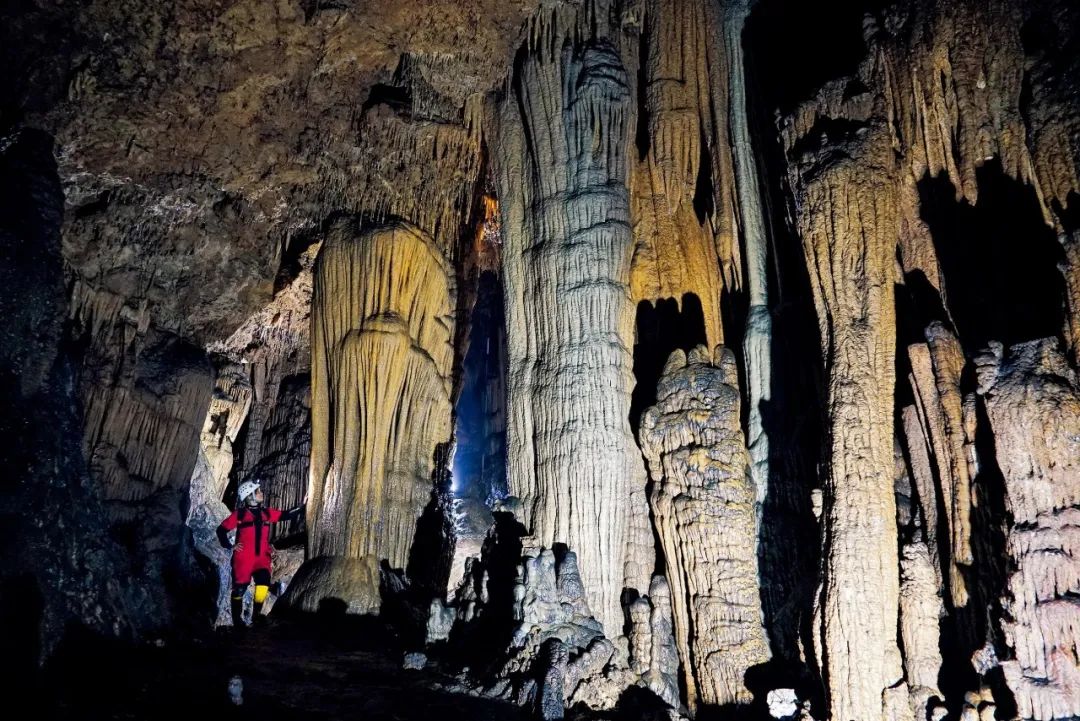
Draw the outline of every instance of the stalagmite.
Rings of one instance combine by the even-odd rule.
[[[997,462],[1005,479],[1005,503],[1009,513],[1006,541],[1010,570],[1002,603],[1007,614],[1001,625],[1014,658],[1002,662],[1006,680],[1015,697],[1020,718],[1042,721],[1080,717],[1080,608],[1075,600],[1080,592],[1080,380],[1052,339],[1016,345],[1006,353],[998,343],[977,359],[979,392],[983,396],[994,435]]]
[[[234,444],[247,417],[252,401],[252,389],[242,366],[230,363],[218,371],[213,392],[200,438],[202,448],[211,472],[204,492],[207,497],[220,501],[224,495],[234,458]]]
[[[830,443],[824,490],[821,596],[816,614],[818,655],[826,685],[830,717],[836,721],[864,721],[882,717],[883,691],[901,679],[900,657],[896,642],[899,583],[895,501],[893,494],[893,398],[895,339],[893,296],[894,250],[897,238],[895,169],[889,134],[880,108],[864,105],[856,97],[849,108],[831,110],[849,117],[843,122],[826,117],[785,127],[785,145],[793,159],[792,182],[799,211],[798,221],[816,306],[828,384],[826,434]]]
[[[641,443],[650,466],[653,488],[650,500],[672,591],[676,641],[680,654],[688,707],[749,703],[751,697],[743,682],[748,668],[768,660],[770,654],[762,624],[759,594],[754,491],[740,420],[740,394],[734,353],[718,345],[714,359],[702,345],[688,355],[677,349],[669,359],[659,385],[657,405],[647,410],[642,418]]]
[[[634,111],[625,69],[604,22],[586,39],[574,41],[577,30],[590,25],[560,11],[535,21],[498,117],[496,171],[502,217],[508,354],[508,481],[511,494],[522,500],[523,522],[542,546],[563,542],[577,552],[589,602],[610,635],[617,635],[624,625],[620,597],[624,585],[645,592],[652,569],[652,544],[646,524],[630,524],[631,517],[645,518],[645,468],[629,427],[634,310],[629,291],[631,251],[627,154]]]
[[[345,222],[334,228],[316,264],[312,316],[312,493],[308,509],[309,555],[362,558],[370,554],[400,569],[407,565],[418,519],[431,494],[437,448],[450,439],[450,372],[453,354],[454,292],[448,259],[423,231],[405,223],[359,228]]]
[[[911,542],[903,545],[900,562],[901,583],[900,590],[900,628],[904,654],[905,677],[911,693],[911,704],[915,719],[927,719],[927,708],[936,697],[940,703],[941,693],[938,689],[938,677],[942,666],[939,626],[944,610],[939,591],[939,574],[924,542]]]

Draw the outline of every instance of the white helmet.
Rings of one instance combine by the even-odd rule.
[[[247,481],[240,484],[237,493],[238,502],[243,503],[261,487],[258,481]]]

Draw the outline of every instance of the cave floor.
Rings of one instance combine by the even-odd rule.
[[[100,643],[83,643],[63,653],[48,673],[48,699],[52,718],[104,719],[219,718],[221,713],[248,715],[261,721],[277,719],[301,720],[362,719],[373,721],[410,721],[415,719],[512,720],[529,718],[521,709],[498,701],[436,691],[434,685],[453,681],[434,670],[412,671],[402,669],[402,654],[393,641],[358,629],[329,628],[294,622],[277,622],[263,628],[252,628],[238,635],[229,628],[219,629],[214,635],[153,646],[136,648]],[[227,687],[233,674],[242,677],[244,704],[238,708],[229,701]]]

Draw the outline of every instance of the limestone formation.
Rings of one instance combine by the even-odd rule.
[[[643,3],[643,32],[640,41],[645,51],[637,93],[645,100],[640,124],[647,124],[647,133],[638,132],[638,152],[645,155],[633,166],[631,208],[635,248],[630,282],[633,299],[652,303],[673,298],[687,314],[692,300],[700,310],[702,327],[696,342],[722,342],[721,297],[731,275],[740,273],[737,242],[733,242],[734,228],[731,178],[717,171],[715,181],[702,164],[703,157],[718,153],[725,167],[731,167],[730,149],[717,122],[726,124],[727,97],[720,92],[728,79],[709,74],[709,64],[718,50],[717,28],[710,4],[679,0],[672,2],[651,1]],[[723,112],[714,122],[714,105]]]
[[[345,614],[360,615],[378,615],[382,604],[379,559],[371,555],[360,557],[322,556],[307,560],[294,575],[284,595],[278,602],[287,611],[300,612],[312,614],[320,613],[332,617]]]
[[[714,358],[703,345],[686,355],[680,350],[671,354],[657,390],[658,404],[644,412],[640,439],[650,465],[653,488],[650,500],[672,591],[676,641],[681,660],[688,707],[749,703],[752,697],[743,684],[747,669],[768,659],[770,654],[762,625],[758,586],[755,495],[740,419],[740,399],[736,362],[732,352],[718,345]]]
[[[357,559],[373,555],[400,569],[407,565],[419,517],[431,497],[438,446],[450,439],[450,371],[453,357],[454,291],[448,258],[426,233],[414,226],[401,223],[364,229],[344,224],[328,239],[316,264],[313,299],[311,500],[308,509],[309,551],[312,556],[340,556]]]
[[[894,162],[888,130],[871,101],[853,97],[848,105],[826,110],[847,116],[841,132],[827,132],[831,118],[800,119],[799,125],[785,128],[785,145],[793,156],[792,181],[799,213],[798,222],[816,307],[828,389],[826,432],[829,444],[824,484],[821,596],[816,613],[816,652],[827,687],[830,718],[841,721],[882,717],[884,691],[902,678],[896,636],[899,584],[895,501],[893,495],[893,396],[895,337],[893,298],[893,256],[897,233]]]
[[[926,719],[928,707],[933,703],[941,703],[942,695],[937,685],[942,663],[939,627],[944,611],[939,589],[939,575],[925,544],[920,542],[903,545],[900,562],[900,639],[903,645],[905,678],[911,694],[911,713],[915,719]]]
[[[632,243],[630,227],[628,151],[634,111],[626,68],[617,48],[619,34],[565,9],[535,20],[504,102],[498,112],[496,175],[502,216],[508,355],[508,481],[511,493],[523,501],[523,521],[541,546],[565,543],[579,555],[589,604],[607,629],[621,629],[623,614],[618,600],[624,586],[644,590],[653,564],[647,526],[629,522],[644,515],[644,468],[629,427],[634,309],[629,290]]]
[[[979,359],[979,386],[995,436],[996,459],[1005,480],[1005,502],[1011,517],[1007,527],[1007,551],[1011,567],[1003,600],[1007,615],[1003,622],[1005,638],[1014,658],[1002,662],[1007,682],[1014,695],[1021,718],[1043,721],[1080,715],[1080,676],[1077,664],[1080,616],[1073,597],[1080,589],[1080,565],[1075,558],[1080,536],[1080,465],[1080,381],[1053,341],[1043,340],[1015,346],[1006,353],[999,344]]]
[[[926,486],[920,489],[923,517],[927,520],[925,527],[932,538],[936,533],[937,511],[939,505],[945,509],[945,522],[950,534],[944,546],[949,569],[949,587],[954,607],[964,606],[968,599],[967,584],[958,566],[970,566],[973,561],[970,539],[971,527],[971,475],[967,448],[975,439],[965,437],[964,404],[960,388],[960,376],[966,361],[956,336],[938,322],[928,327],[926,333],[928,343],[909,346],[907,350],[912,370],[911,381],[920,417],[922,438],[929,438],[932,457],[936,459],[938,486]],[[927,450],[925,446],[913,452],[921,459]],[[925,472],[920,462],[919,478],[925,478]],[[938,556],[937,563],[942,564],[943,558]]]

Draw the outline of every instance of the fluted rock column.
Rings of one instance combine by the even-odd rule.
[[[334,229],[315,266],[312,317],[312,417],[311,496],[308,508],[309,557],[330,556],[357,559],[367,556],[388,560],[394,568],[406,567],[418,519],[430,496],[437,446],[450,440],[450,381],[454,319],[452,272],[446,256],[425,232],[403,223],[357,229],[346,225]]]
[[[896,516],[893,486],[893,407],[895,339],[893,268],[897,233],[893,151],[883,122],[846,120],[837,142],[823,136],[788,137],[788,148],[811,148],[800,158],[794,177],[798,220],[818,316],[828,386],[826,436],[830,441],[824,482],[822,588],[816,616],[818,655],[828,694],[829,716],[835,721],[866,721],[882,717],[882,691],[899,680],[901,673],[896,637],[899,584]],[[821,118],[818,128],[831,122]]]
[[[1080,717],[1080,670],[1076,653],[1080,645],[1080,608],[1075,600],[1080,592],[1080,380],[1053,340],[1046,339],[1013,346],[1007,353],[996,343],[992,351],[977,359],[979,387],[993,431],[996,459],[1004,478],[1006,507],[1009,513],[1005,528],[1010,570],[1002,603],[1006,613],[1002,626],[1013,657],[1002,663],[1006,681],[1015,696],[1019,718],[1043,721]]]
[[[657,389],[658,403],[644,412],[640,436],[654,485],[650,499],[672,592],[676,639],[690,710],[699,704],[720,705],[751,702],[752,696],[743,684],[747,669],[771,657],[762,623],[758,578],[754,483],[750,474],[750,460],[740,422],[740,394],[734,353],[718,345],[714,359],[703,345],[686,354],[679,349],[670,356]]]
[[[543,547],[562,542],[577,552],[590,606],[612,636],[624,625],[619,595],[626,584],[645,592],[653,567],[648,524],[631,523],[631,518],[646,518],[644,465],[629,428],[634,310],[629,291],[631,251],[627,155],[634,109],[626,71],[614,46],[604,38],[571,42],[580,26],[557,18],[537,21],[511,84],[511,97],[501,106],[495,156],[503,222],[508,354],[508,482],[511,494],[522,499],[522,520]],[[641,514],[630,509],[636,500]]]

